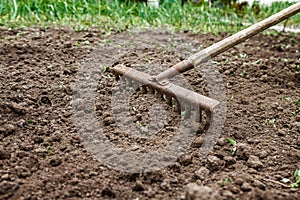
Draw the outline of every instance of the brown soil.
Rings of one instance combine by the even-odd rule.
[[[299,47],[300,37],[286,34],[270,35],[261,34],[215,58],[212,64],[217,67],[222,75],[227,95],[227,112],[224,127],[211,151],[204,159],[199,157],[199,150],[206,134],[199,130],[193,142],[183,155],[170,165],[153,172],[130,173],[113,169],[101,162],[90,150],[88,140],[78,133],[78,127],[75,122],[81,114],[84,122],[85,112],[74,109],[74,90],[80,69],[90,64],[99,64],[99,78],[95,96],[95,114],[105,134],[114,144],[129,151],[144,153],[152,151],[167,144],[175,135],[181,117],[159,99],[147,94],[137,92],[130,96],[130,120],[142,128],[151,122],[151,117],[161,115],[161,108],[165,108],[166,119],[158,118],[153,127],[156,133],[149,138],[147,130],[142,131],[143,137],[135,138],[118,126],[111,100],[116,82],[110,70],[104,71],[104,66],[112,66],[119,63],[154,74],[178,62],[193,53],[199,50],[200,44],[205,47],[225,37],[226,33],[218,36],[181,33],[171,34],[163,31],[153,30],[125,33],[118,33],[108,37],[97,31],[88,31],[76,32],[66,29],[36,29],[20,30],[0,30],[0,151],[0,199],[7,199],[147,199],[184,199],[187,185],[194,182],[198,184],[207,186],[215,191],[213,199],[300,199],[300,188],[290,188],[288,183],[283,183],[282,178],[288,178],[294,183],[293,172],[300,167],[300,106],[295,103],[300,97],[300,74],[295,67],[300,64]],[[189,82],[176,81],[180,84],[202,94],[208,95],[209,91],[202,76],[194,69],[182,77]],[[226,140],[227,136],[237,141],[236,151],[233,156],[230,151],[232,147]],[[155,103],[162,106],[149,112],[149,106]]]

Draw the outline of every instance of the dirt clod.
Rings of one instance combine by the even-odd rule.
[[[178,160],[181,165],[186,166],[192,163],[192,156],[190,155],[182,155]]]
[[[250,149],[248,145],[244,143],[238,143],[236,146],[236,157],[237,155],[238,159],[243,160],[248,160],[248,159],[250,155]]]
[[[0,195],[8,194],[8,195],[16,191],[19,187],[19,185],[13,182],[7,181],[2,181],[0,184]]]
[[[211,171],[215,171],[223,167],[224,165],[224,161],[215,156],[209,155],[207,158],[207,165],[206,167]]]
[[[146,188],[143,183],[138,180],[137,180],[133,188],[133,191],[145,191],[146,189]]]
[[[62,159],[56,156],[52,158],[49,163],[51,166],[56,167],[60,165],[61,163],[62,165]]]
[[[101,193],[103,197],[107,197],[114,198],[116,197],[116,195],[114,191],[108,187],[107,187],[103,189]]]
[[[31,172],[30,169],[27,168],[23,166],[16,166],[15,168],[16,174],[17,174],[19,178],[25,178],[29,176],[31,176]]]
[[[205,167],[201,167],[200,169],[195,172],[195,177],[201,180],[205,180],[208,176],[210,172],[209,169],[208,169]]]
[[[244,182],[241,186],[241,190],[245,192],[247,192],[251,190],[252,188],[250,184],[246,182]]]
[[[200,186],[194,183],[191,183],[187,185],[186,190],[185,200],[215,200],[220,199],[220,197],[217,191],[212,189],[212,188],[205,186]]]
[[[3,147],[0,146],[0,160],[9,159],[10,159],[11,155],[8,151],[7,153],[7,150]]]
[[[254,186],[259,188],[263,190],[265,190],[266,186],[265,184],[258,180],[254,180],[253,185]]]
[[[257,156],[251,155],[248,160],[247,162],[248,166],[255,169],[259,169],[263,167],[263,164]]]

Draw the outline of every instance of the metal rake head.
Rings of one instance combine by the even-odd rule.
[[[179,113],[185,112],[184,117],[189,118],[193,115],[197,116],[193,116],[200,124],[202,129],[206,130],[209,126],[211,119],[211,115],[216,106],[221,102],[199,94],[192,91],[179,86],[165,80],[163,84],[156,82],[153,76],[119,64],[110,69],[115,73],[117,79],[122,79],[126,84],[130,86],[134,86],[140,90],[145,93],[150,93],[157,96],[168,103],[170,106],[174,106],[176,111]]]

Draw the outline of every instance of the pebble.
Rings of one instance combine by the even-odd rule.
[[[285,109],[282,107],[277,107],[277,110],[281,112]]]
[[[72,47],[72,43],[71,42],[67,42],[64,44],[64,48],[71,48]]]
[[[251,185],[249,183],[245,182],[241,185],[241,190],[245,192],[251,191]]]
[[[103,121],[104,125],[106,126],[110,125],[114,123],[114,118],[112,117],[106,117]]]
[[[286,132],[285,131],[281,129],[282,130],[278,130],[277,134],[278,136],[282,136],[282,137],[286,135]]]
[[[21,120],[17,121],[17,126],[18,126],[22,128],[26,122],[24,119],[19,119]]]
[[[265,150],[263,150],[258,154],[260,155],[258,155],[260,159],[263,159],[267,157],[269,153]]]
[[[188,154],[187,154],[180,156],[178,159],[178,161],[181,165],[186,166],[187,166],[192,163],[192,156]]]
[[[138,180],[137,180],[133,188],[132,187],[133,191],[145,191],[146,189],[145,185],[143,183]]]
[[[244,181],[242,178],[237,178],[235,181],[236,184],[238,185],[242,185]]]
[[[186,189],[185,200],[214,200],[221,199],[219,193],[215,190],[207,186],[200,186],[195,183],[191,183],[187,185]]]
[[[201,147],[201,145],[202,145],[204,141],[203,137],[200,136],[196,138],[195,139],[192,144],[192,147],[197,148]]]
[[[143,193],[145,193],[147,197],[152,198],[155,196],[156,192],[154,191],[150,188],[148,190]]]
[[[5,174],[1,176],[1,180],[9,180],[10,179],[9,174]]]

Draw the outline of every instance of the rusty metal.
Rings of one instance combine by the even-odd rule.
[[[195,66],[192,63],[187,60],[183,60],[175,65],[173,67],[169,68],[158,75],[155,78],[156,81],[163,85],[167,84],[166,82],[162,82],[164,81],[166,77],[173,77],[188,70],[193,68]]]
[[[151,91],[151,93],[155,92],[155,94],[159,94],[162,99],[166,100],[168,104],[173,105],[177,108],[175,111],[180,112],[185,109],[186,113],[185,117],[189,117],[193,108],[199,112],[204,112],[207,118],[203,125],[204,129],[209,127],[210,121],[210,116],[214,109],[218,106],[220,102],[192,91],[169,82],[168,84],[162,85],[155,81],[153,81],[153,77],[148,74],[133,69],[120,64],[112,68],[113,72],[118,76],[124,79],[125,76],[126,82],[131,82],[131,80],[135,80],[139,83],[141,88],[143,88],[143,91]],[[203,123],[200,118],[203,114],[198,114],[199,121],[197,122]]]

